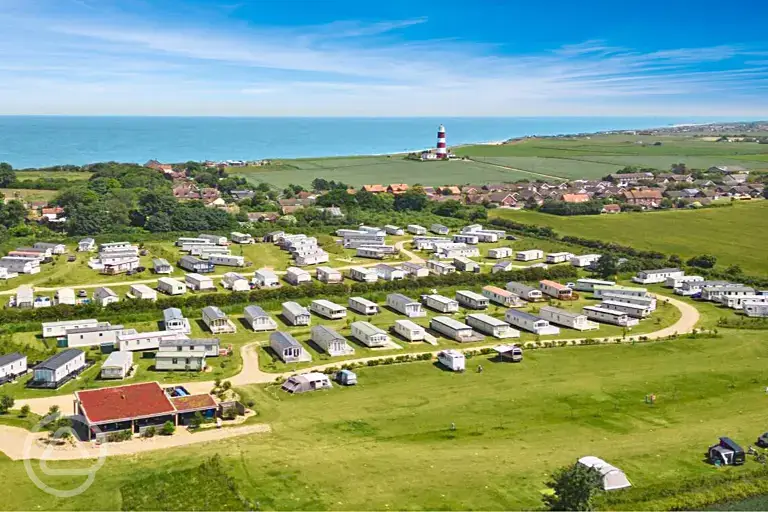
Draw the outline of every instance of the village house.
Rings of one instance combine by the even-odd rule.
[[[658,208],[661,204],[663,198],[661,190],[657,189],[631,189],[624,192],[624,198],[627,203],[648,208]]]

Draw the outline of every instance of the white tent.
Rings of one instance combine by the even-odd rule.
[[[631,485],[624,472],[601,459],[593,456],[584,456],[577,461],[584,466],[595,468],[602,475],[603,481],[603,489],[607,491],[621,489],[630,487]]]

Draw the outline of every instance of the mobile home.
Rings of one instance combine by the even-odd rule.
[[[202,320],[213,334],[228,333],[235,333],[237,329],[234,323],[216,306],[208,306],[202,309]]]
[[[8,382],[16,378],[17,376],[25,374],[28,370],[27,361],[27,356],[17,352],[1,356],[0,357],[0,384]]]
[[[103,379],[122,379],[126,377],[133,365],[133,352],[113,351],[107,358],[101,367],[100,376]]]
[[[213,244],[221,246],[225,246],[229,244],[228,240],[226,236],[211,234],[200,234],[198,237],[199,239],[206,240]]]
[[[542,259],[544,255],[543,251],[536,249],[520,251],[518,251],[515,256],[515,259],[519,261],[534,261]]]
[[[403,319],[399,320],[396,320],[393,328],[394,332],[401,336],[408,341],[412,342],[417,341],[424,341],[426,334],[426,329],[410,320]]]
[[[512,256],[513,252],[512,248],[508,247],[501,247],[489,249],[488,254],[489,258],[497,259],[501,259],[508,258]]]
[[[158,351],[155,355],[155,370],[160,371],[203,371],[207,366],[205,353],[201,351],[185,351],[181,352],[169,351]]]
[[[513,309],[508,309],[505,314],[505,320],[512,325],[539,335],[556,335],[560,333],[560,328],[550,325],[549,321],[526,312]]]
[[[450,229],[447,227],[441,224],[435,223],[430,226],[430,231],[438,235],[445,235],[449,233]]]
[[[479,243],[479,239],[477,235],[471,234],[454,234],[452,237],[452,241],[458,243],[464,243],[470,245],[476,245]]]
[[[456,292],[455,297],[460,305],[466,308],[479,310],[488,308],[489,303],[489,299],[483,295],[467,290],[460,290]]]
[[[164,330],[171,331],[180,332],[184,334],[191,334],[191,326],[189,320],[185,316],[184,318],[182,311],[178,308],[172,307],[164,310],[163,315],[164,320],[163,325]]]
[[[178,331],[170,331],[166,330],[162,331],[143,332],[139,333],[134,330],[130,330],[130,332],[121,333],[116,336],[115,347],[121,351],[136,351],[155,350],[159,348],[161,341],[166,340],[184,339],[188,336]]]
[[[379,328],[368,322],[359,321],[351,323],[352,336],[369,348],[380,347],[385,347],[391,342],[386,332]]]
[[[159,274],[170,274],[173,272],[173,268],[171,264],[165,259],[161,258],[154,258],[152,261],[153,269],[154,273]]]
[[[481,333],[502,339],[507,338],[515,338],[520,337],[520,331],[511,327],[508,323],[486,314],[469,314],[466,318],[466,323],[471,327]]]
[[[300,268],[296,267],[290,267],[286,270],[285,279],[288,283],[294,285],[298,285],[311,282],[311,276],[309,272]]]
[[[514,266],[512,262],[508,260],[502,260],[492,266],[491,273],[494,274],[501,272],[508,272],[513,270]]]
[[[453,260],[453,266],[459,271],[465,272],[480,273],[480,267],[479,263],[475,261],[465,257],[455,257]]]
[[[682,275],[684,276],[670,277],[666,278],[664,282],[664,286],[675,289],[680,287],[683,283],[688,282],[699,282],[704,281],[704,277],[700,276],[690,276]]]
[[[641,284],[665,283],[668,278],[682,278],[685,274],[680,268],[662,268],[664,269],[646,270],[639,271],[632,279],[632,281]]]
[[[272,288],[279,287],[280,283],[277,275],[273,271],[265,269],[259,269],[254,272],[253,282],[260,288]]]
[[[516,294],[498,287],[489,285],[484,287],[482,290],[482,294],[492,302],[507,307],[520,307],[524,306],[524,302]]]
[[[378,259],[383,259],[392,253],[384,248],[384,246],[376,247],[365,246],[361,246],[356,248],[356,256],[361,258]]]
[[[426,316],[426,312],[422,309],[422,304],[402,294],[388,294],[386,300],[386,304],[397,312],[404,315],[412,318],[415,317],[421,317]]]
[[[257,332],[274,330],[278,328],[276,321],[269,316],[260,306],[250,305],[244,308],[244,318],[246,323],[250,324],[251,329]]]
[[[313,300],[310,304],[310,311],[318,315],[333,320],[340,319],[347,316],[347,310],[345,307],[330,301],[323,299],[316,300]]]
[[[430,320],[430,328],[435,331],[449,338],[460,342],[477,341],[482,338],[475,333],[470,326],[452,318],[444,316],[436,316]]]
[[[213,272],[215,268],[213,264],[209,262],[193,256],[183,256],[179,261],[179,267],[189,272],[192,272],[197,274]]]
[[[384,227],[386,234],[396,236],[401,236],[405,234],[405,232],[402,228],[392,225],[385,225]]]
[[[549,280],[543,280],[539,282],[539,289],[545,294],[560,300],[571,300],[573,293],[572,289],[560,283]]]
[[[379,264],[374,267],[374,269],[380,279],[387,281],[391,281],[400,280],[404,279],[406,274],[404,270],[390,265],[383,264]]]
[[[270,334],[270,347],[284,363],[288,363],[307,362],[312,360],[311,356],[297,340],[290,334],[286,332],[278,331]]]
[[[181,295],[186,293],[187,289],[186,284],[178,280],[171,278],[165,277],[159,279],[157,287],[158,291],[165,293],[169,295]]]
[[[581,278],[576,280],[574,289],[577,291],[594,292],[594,286],[614,286],[616,283],[613,281],[602,280],[589,278]]]
[[[339,356],[353,354],[355,349],[348,345],[346,338],[338,333],[334,330],[326,326],[321,325],[311,327],[311,340],[327,353],[331,356]]]
[[[310,312],[305,308],[296,302],[290,301],[282,303],[282,315],[290,325],[299,326],[310,325],[311,321]]]
[[[341,272],[335,269],[328,267],[322,266],[324,267],[316,267],[316,278],[321,282],[329,284],[341,283],[343,281],[343,277]]]
[[[626,313],[598,306],[584,306],[583,311],[590,320],[617,325],[623,327],[631,327],[639,324],[638,319],[630,318]]]
[[[427,233],[427,229],[424,227],[419,225],[411,224],[407,226],[407,228],[408,232],[414,235],[421,236],[419,235],[424,235]]]
[[[530,302],[542,300],[543,296],[541,290],[518,282],[511,281],[506,284],[506,289],[521,298]]]
[[[628,287],[617,285],[611,286],[595,285],[593,288],[593,293],[596,298],[602,298],[604,292],[605,293],[616,294],[628,296],[645,297],[649,296],[646,288]]]
[[[119,301],[119,297],[114,291],[107,287],[100,287],[95,290],[93,294],[93,298],[94,302],[102,307],[106,307],[110,304],[115,303]]]
[[[374,302],[369,300],[362,297],[350,297],[348,300],[348,304],[349,308],[358,313],[365,315],[373,315],[378,313],[379,309],[378,305]]]
[[[101,346],[104,345],[115,346],[121,336],[131,334],[137,332],[133,329],[129,329],[125,328],[121,325],[112,325],[108,322],[102,322],[93,327],[68,329],[65,334],[67,347]]]
[[[128,297],[133,299],[144,300],[157,301],[157,292],[148,286],[144,284],[136,284],[130,286],[129,291],[127,294]]]
[[[602,300],[609,300],[617,302],[623,302],[638,305],[645,307],[650,311],[654,311],[657,305],[657,301],[655,297],[649,295],[644,297],[633,296],[629,295],[617,294],[606,292],[602,292]]]
[[[570,259],[570,263],[572,266],[582,268],[591,266],[595,263],[600,259],[601,255],[597,254],[588,254],[584,255],[579,255],[575,256]]]
[[[599,325],[590,321],[585,314],[566,310],[549,306],[545,306],[540,309],[539,314],[540,317],[552,323],[581,331],[598,329]]]
[[[463,372],[466,368],[466,360],[464,354],[456,350],[450,349],[439,352],[437,358],[439,363],[448,369],[455,372]]]
[[[400,267],[410,276],[418,278],[427,277],[430,272],[428,268],[421,264],[409,262],[405,262]]]
[[[555,264],[559,263],[568,262],[574,255],[569,252],[557,252],[555,253],[548,253],[546,256],[546,263]]]
[[[444,296],[436,294],[431,294],[422,296],[422,301],[424,305],[439,312],[447,314],[455,313],[459,311],[459,302]]]
[[[73,320],[50,322],[46,322],[42,323],[42,334],[43,338],[61,337],[66,335],[67,331],[73,329],[91,328],[100,325],[97,319],[86,319],[84,320]]]
[[[209,254],[208,259],[209,262],[215,265],[229,266],[236,267],[242,267],[246,266],[246,261],[244,256],[234,255],[221,254],[213,253],[214,254]]]
[[[54,355],[33,368],[33,377],[29,384],[35,387],[52,388],[57,388],[76,376],[86,368],[85,354],[82,350],[71,348]]]
[[[255,242],[251,234],[237,232],[233,232],[229,235],[233,243],[240,244],[252,244]]]
[[[600,305],[601,308],[614,310],[622,312],[633,318],[641,319],[649,316],[651,312],[646,306],[610,300],[603,300]]]
[[[368,283],[372,283],[378,281],[378,275],[375,270],[364,267],[352,267],[349,271],[350,278],[357,281]]]
[[[230,290],[234,292],[244,292],[250,290],[250,284],[247,278],[242,275],[238,273],[232,272],[228,272],[223,275],[221,282],[222,286],[226,289]]]
[[[212,278],[195,273],[190,273],[185,275],[185,282],[189,289],[197,291],[215,289],[215,287]]]
[[[427,260],[427,269],[436,275],[445,275],[456,272],[456,268],[453,265],[435,260]]]
[[[764,318],[768,317],[768,304],[761,302],[748,301],[743,304],[743,310],[746,316],[756,318]]]

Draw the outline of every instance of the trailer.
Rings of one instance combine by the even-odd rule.
[[[459,305],[458,301],[449,298],[438,294],[431,294],[427,295],[423,295],[421,298],[424,305],[432,309],[445,314],[455,313],[459,311]]]
[[[466,359],[464,354],[456,350],[450,349],[439,352],[437,358],[439,363],[449,370],[456,372],[464,372],[466,368]]]
[[[471,327],[483,334],[489,335],[499,339],[512,338],[516,338],[520,337],[520,331],[511,327],[508,323],[493,317],[489,315],[476,313],[467,315],[466,319],[466,323]]]
[[[396,320],[393,327],[393,331],[408,341],[412,342],[417,341],[424,341],[426,336],[426,329],[423,327],[410,320],[401,319],[403,320]]]
[[[483,295],[478,294],[474,292],[466,290],[460,290],[455,293],[456,299],[460,305],[466,308],[478,310],[485,309],[489,306],[489,299]]]
[[[366,315],[373,315],[378,313],[379,309],[378,305],[374,302],[369,300],[362,297],[350,297],[348,300],[348,307],[354,311],[361,314]]]
[[[483,337],[477,335],[470,326],[452,318],[445,316],[436,316],[430,320],[430,328],[435,331],[449,338],[460,342],[479,341]]]
[[[347,316],[347,309],[339,304],[323,299],[316,300],[313,300],[310,304],[310,311],[311,311],[318,315],[333,320],[340,319]]]

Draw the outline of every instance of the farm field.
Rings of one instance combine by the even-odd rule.
[[[54,198],[59,192],[55,190],[21,189],[5,189],[0,189],[0,193],[7,199],[21,199],[27,201],[48,201]]]
[[[523,364],[498,364],[481,355],[469,360],[466,374],[447,373],[429,362],[358,369],[359,386],[291,397],[270,386],[250,386],[239,390],[245,399],[255,402],[256,421],[270,424],[272,433],[135,456],[108,459],[97,474],[94,485],[84,493],[63,502],[40,491],[28,479],[22,463],[0,458],[0,467],[7,486],[14,489],[3,502],[4,509],[52,508],[119,510],[138,479],[147,483],[147,494],[154,492],[151,482],[181,476],[213,454],[222,454],[226,471],[233,476],[241,493],[263,509],[390,509],[538,509],[544,484],[551,472],[583,455],[596,455],[625,470],[634,487],[634,495],[666,489],[686,479],[713,479],[723,475],[755,472],[759,466],[750,459],[745,466],[717,470],[702,461],[702,452],[721,435],[729,435],[746,446],[765,429],[763,408],[754,405],[765,399],[767,341],[755,332],[724,332],[723,338],[527,351]],[[43,476],[46,482],[68,489],[81,483],[83,476]],[[201,491],[192,486],[180,508],[191,509],[202,499]],[[91,462],[50,463],[53,468],[83,468]],[[651,505],[639,500],[625,507],[645,510]],[[654,405],[646,404],[643,398],[651,392],[658,396]],[[482,363],[485,372],[474,371]]]
[[[92,174],[91,172],[63,171],[50,171],[28,170],[16,170],[18,180],[22,181],[26,180],[49,179],[65,179],[71,181],[84,181],[89,179]]]
[[[764,250],[768,245],[768,201],[756,201],[735,204],[731,207],[695,210],[682,210],[613,215],[564,217],[523,210],[519,211],[498,209],[491,211],[490,215],[524,223],[549,226],[561,234],[612,241],[641,249],[654,250],[686,257],[703,254],[712,254],[718,257],[718,266],[739,265],[748,273],[765,273],[767,267]]]

